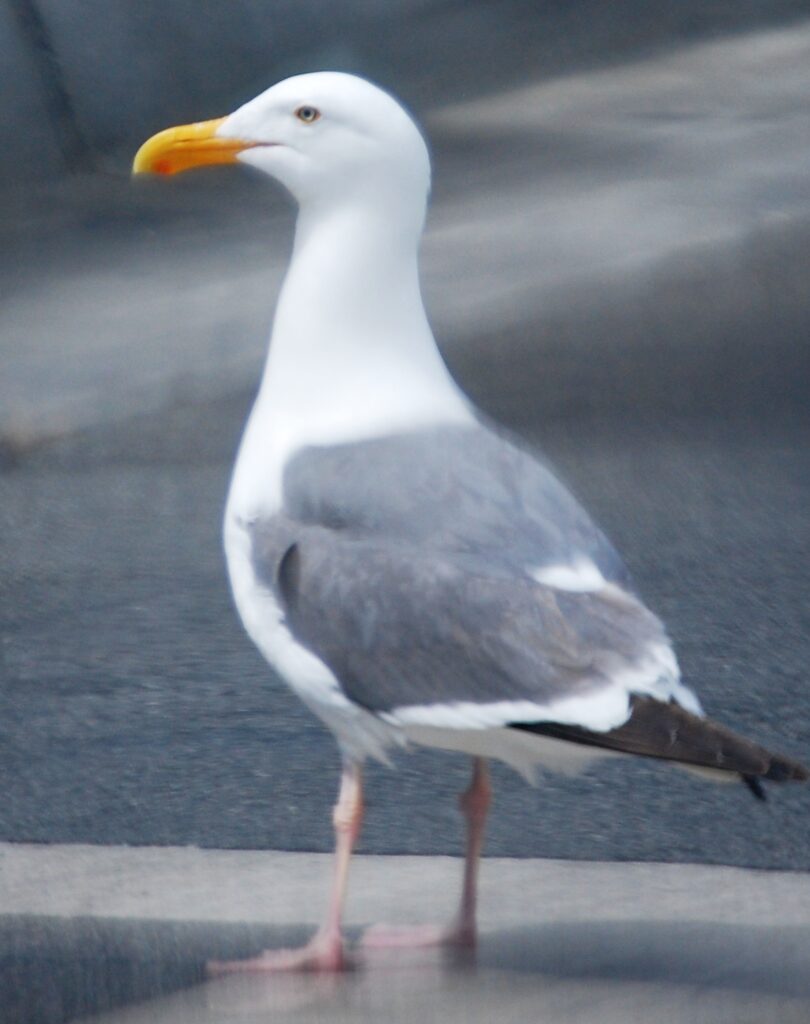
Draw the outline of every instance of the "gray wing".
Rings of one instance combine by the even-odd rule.
[[[253,559],[258,576],[279,596],[291,633],[330,667],[349,699],[377,713],[410,705],[525,700],[544,706],[559,697],[590,694],[602,689],[616,673],[642,662],[650,645],[666,641],[661,624],[634,597],[611,587],[598,594],[557,592],[522,575],[493,574],[477,556],[455,553],[441,555],[404,540],[375,537],[361,539],[347,531],[302,523],[280,516],[253,525]]]
[[[420,432],[331,447],[305,449],[291,460],[284,475],[285,514],[307,525],[319,525],[367,539],[374,537],[411,543],[442,555],[463,555],[477,558],[483,572],[512,576],[545,567],[573,564],[582,559],[593,562],[607,580],[629,587],[629,575],[619,555],[578,502],[545,464],[510,439],[482,425]]]

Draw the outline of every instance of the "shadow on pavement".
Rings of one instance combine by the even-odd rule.
[[[484,935],[477,956],[438,950],[373,952],[364,955],[356,971],[340,976],[233,976],[206,982],[204,963],[209,958],[239,958],[265,947],[300,942],[305,931],[242,925],[174,924],[84,918],[6,917],[0,926],[3,947],[0,986],[7,994],[1,1020],[16,1024],[52,1024],[128,1007],[103,1019],[113,1021],[247,1021],[253,1013],[295,1016],[295,1020],[380,1020],[383,1013],[389,1022],[426,1019],[503,1020],[551,1019],[556,1022],[588,1020],[597,1010],[601,1021],[644,1019],[688,1021],[806,1020],[810,1014],[810,927],[780,928],[638,921],[551,924]]]

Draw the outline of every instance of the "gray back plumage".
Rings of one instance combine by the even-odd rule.
[[[579,556],[593,561],[607,579],[627,587],[630,578],[618,554],[577,501],[544,463],[510,440],[481,425],[475,428],[443,428],[337,446],[305,449],[291,460],[284,475],[285,513],[302,523],[325,526],[336,530],[416,544],[431,550],[480,558],[487,572],[525,573],[528,569],[570,563]]]
[[[284,512],[253,524],[253,558],[258,577],[280,598],[291,633],[330,667],[349,698],[370,710],[381,711],[412,704],[470,701],[530,700],[544,705],[556,698],[599,690],[617,670],[637,662],[652,643],[667,642],[661,624],[634,596],[611,586],[598,593],[569,593],[536,583],[528,570],[586,557],[594,561],[607,579],[625,583],[627,574],[613,548],[547,466],[483,428],[434,431],[300,452],[284,473]]]

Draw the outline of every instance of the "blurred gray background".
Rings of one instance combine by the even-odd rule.
[[[434,152],[434,199],[423,250],[423,286],[437,336],[456,376],[485,409],[545,451],[623,551],[643,593],[670,625],[686,676],[716,718],[807,761],[810,751],[807,399],[810,368],[810,4],[797,2],[623,3],[295,2],[144,2],[5,0],[0,3],[0,674],[1,839],[327,850],[338,760],[332,740],[269,671],[242,631],[230,603],[219,539],[220,517],[236,444],[256,386],[295,216],[285,194],[245,169],[210,170],[167,180],[129,180],[128,164],[143,138],[170,124],[219,116],[287,74],[330,67],[365,74],[402,97],[424,125]],[[582,779],[548,777],[536,792],[500,769],[488,850],[501,855],[699,861],[781,868],[810,868],[809,796],[803,787],[772,788],[769,804],[756,804],[742,786],[714,787],[659,765],[612,761]],[[369,809],[361,849],[372,852],[458,852],[455,800],[468,768],[449,756],[421,752],[369,773]]]

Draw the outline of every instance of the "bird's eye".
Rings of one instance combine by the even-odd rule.
[[[320,111],[312,106],[306,105],[296,108],[295,115],[300,121],[306,124],[311,124],[321,117]]]

